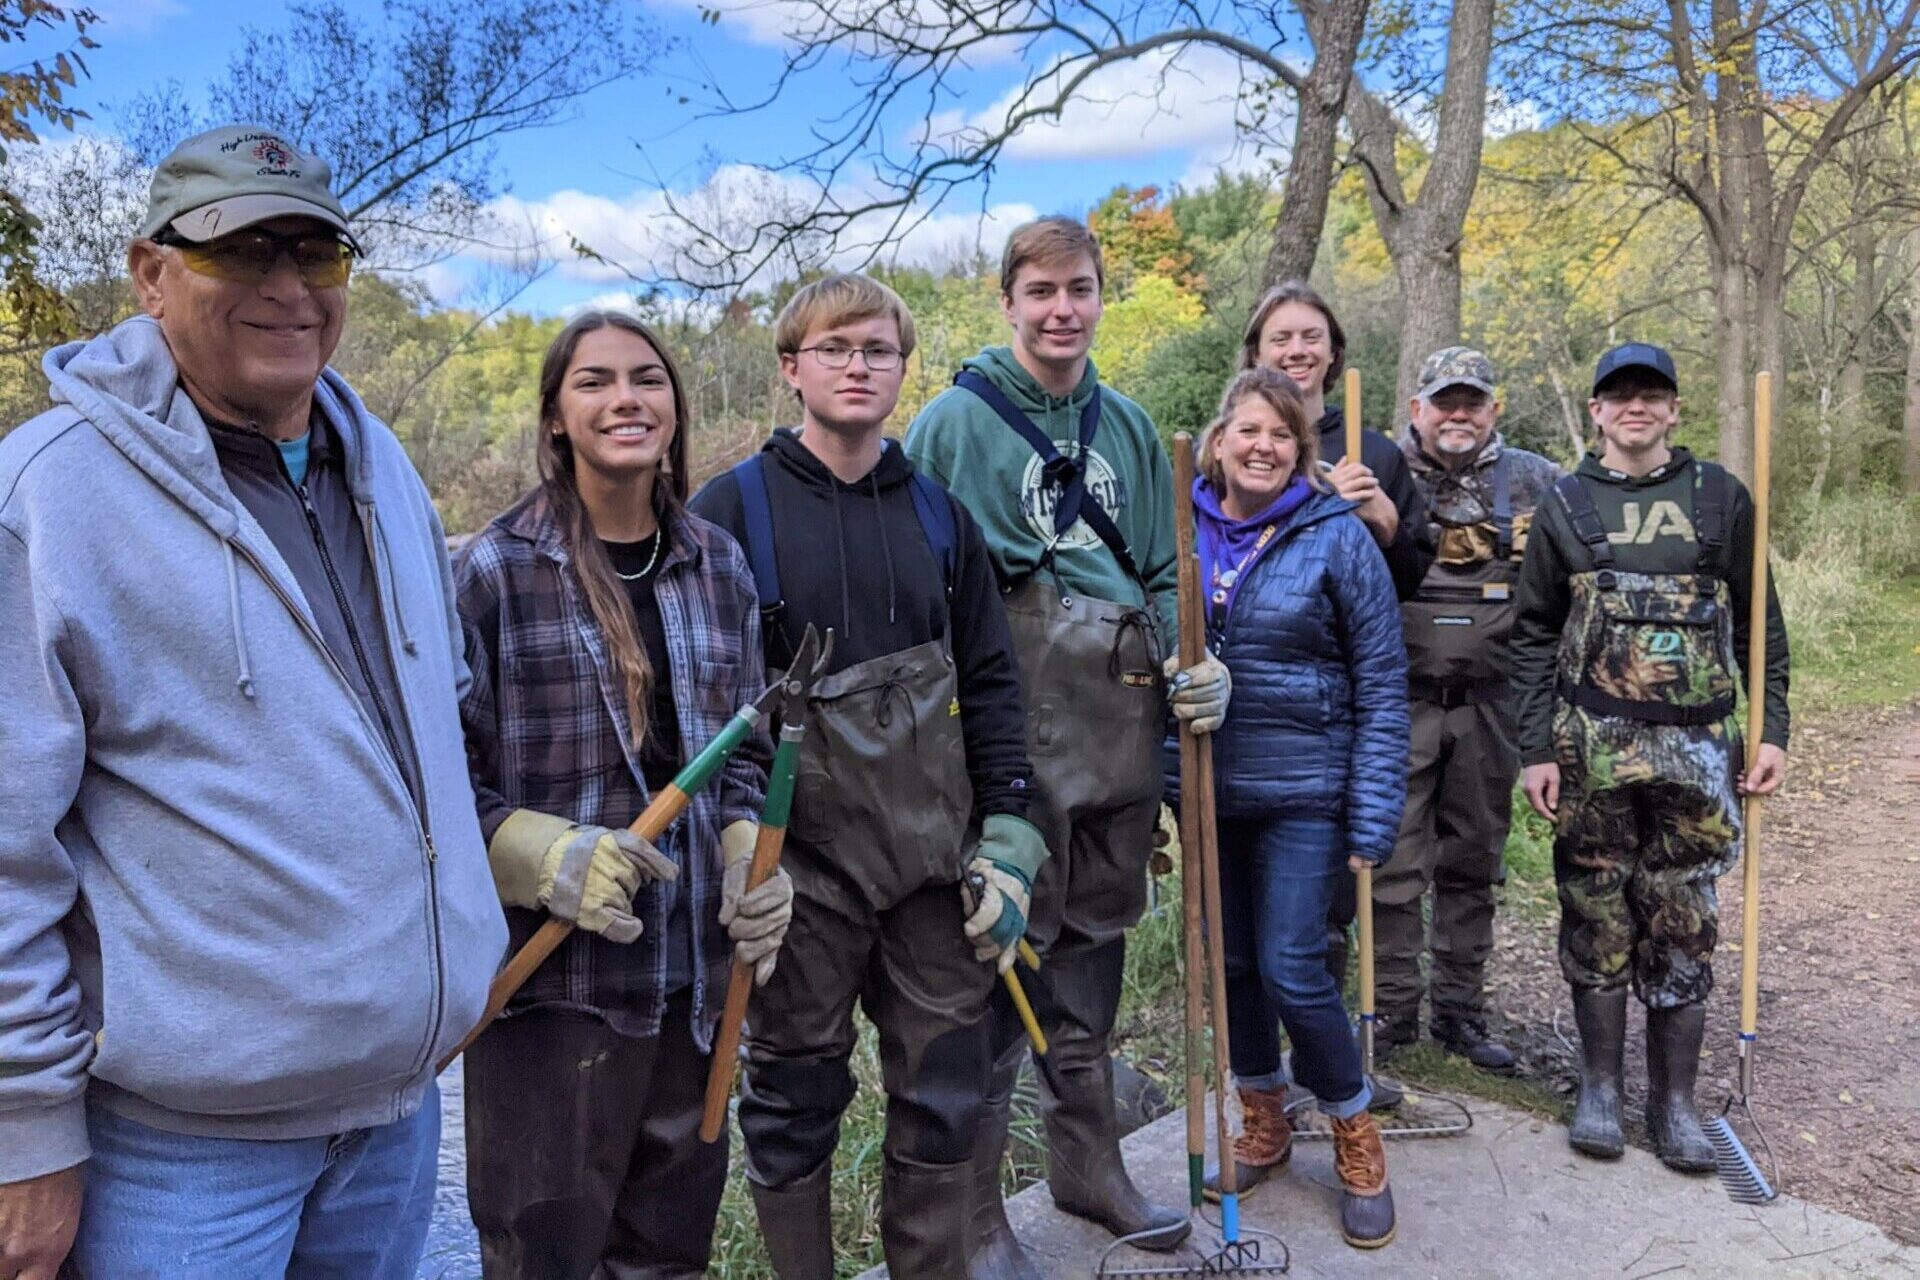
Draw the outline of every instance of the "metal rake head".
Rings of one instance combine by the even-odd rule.
[[[1706,1119],[1703,1127],[1714,1151],[1718,1174],[1730,1197],[1738,1203],[1763,1204],[1775,1199],[1778,1192],[1750,1154],[1733,1129],[1729,1116],[1736,1102],[1767,1154],[1769,1166],[1774,1164],[1770,1143],[1745,1100],[1729,1098],[1720,1115]]]
[[[1112,1260],[1116,1251],[1131,1247],[1137,1236],[1124,1236],[1117,1239],[1103,1252],[1096,1274],[1097,1280],[1164,1278],[1264,1275],[1284,1275],[1290,1271],[1290,1251],[1277,1235],[1242,1225],[1242,1239],[1221,1242],[1213,1252],[1205,1253],[1190,1244],[1182,1247],[1183,1257],[1172,1261],[1140,1266],[1115,1266]],[[1263,1256],[1262,1239],[1270,1242],[1279,1252],[1278,1260],[1268,1261]],[[1216,1228],[1220,1225],[1202,1216],[1202,1220]]]

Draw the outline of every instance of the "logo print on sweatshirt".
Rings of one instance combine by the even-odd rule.
[[[1676,502],[1663,499],[1653,503],[1643,520],[1640,502],[1626,500],[1621,508],[1625,529],[1607,534],[1609,541],[1615,544],[1647,545],[1662,537],[1674,537],[1688,543],[1697,542],[1694,528],[1688,516]]]
[[[1038,454],[1030,454],[1023,476],[1019,501],[1021,511],[1036,535],[1044,541],[1053,541],[1055,513],[1061,490],[1045,482],[1042,476],[1043,465]],[[1117,523],[1128,500],[1127,487],[1113,468],[1097,450],[1089,450],[1083,462],[1087,497],[1099,504]],[[1058,538],[1058,546],[1064,548],[1090,548],[1100,544],[1100,538],[1082,517]],[[1078,446],[1054,442],[1064,453]]]

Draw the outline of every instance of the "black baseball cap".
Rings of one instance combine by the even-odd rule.
[[[1596,395],[1604,383],[1619,373],[1629,370],[1643,370],[1655,373],[1678,391],[1677,373],[1672,358],[1665,349],[1651,344],[1629,342],[1610,349],[1599,358],[1593,375],[1592,392]]]

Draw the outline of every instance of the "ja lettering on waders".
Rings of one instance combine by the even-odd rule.
[[[995,980],[995,967],[979,963],[960,929],[958,914],[973,800],[959,715],[959,685],[947,629],[942,637],[821,675],[812,685],[783,862],[795,884],[795,913],[777,968],[751,999],[740,1114],[752,1191],[770,1253],[782,1277],[832,1275],[829,1182],[841,1115],[857,1088],[848,1061],[857,1043],[852,1009],[857,999],[878,1029],[888,1113],[882,1234],[890,1264],[900,1274],[947,1276],[956,1260],[938,1255],[947,1241],[931,1229],[945,1207],[967,1196],[970,1127],[946,1105],[963,1093],[943,1077],[980,1071],[954,1058],[985,1052],[973,1030]],[[749,555],[768,636],[791,651],[765,476],[757,454],[736,467]],[[911,499],[951,600],[958,532],[947,496],[917,474],[910,479]]]
[[[1166,692],[1161,670],[1166,648],[1150,594],[1124,537],[1087,482],[1084,463],[1099,429],[1102,396],[1097,385],[1080,413],[1073,457],[1069,457],[988,378],[967,368],[954,381],[986,404],[1039,455],[1046,494],[1053,495],[1052,537],[1035,568],[1022,580],[1002,584],[1027,707],[1027,745],[1035,792],[1028,816],[1051,852],[1034,886],[1027,936],[1047,961],[1034,982],[1034,1003],[1051,1045],[1046,1058],[1035,1057],[1048,1138],[1050,1186],[1057,1204],[1125,1235],[1165,1227],[1158,1247],[1171,1247],[1188,1233],[1186,1217],[1161,1218],[1133,1186],[1119,1157],[1109,1045],[1120,996],[1125,931],[1146,909],[1146,858],[1161,804]],[[1057,543],[1083,519],[1141,591],[1136,604],[1074,594],[1065,589],[1052,565]],[[1019,1067],[1022,1029],[1009,1012],[997,1012],[995,1083],[988,1102],[1002,1113]]]
[[[1558,650],[1554,745],[1562,776],[1554,856],[1562,911],[1559,958],[1569,983],[1587,989],[1617,988],[1629,981],[1642,1003],[1659,1010],[1699,1004],[1712,988],[1711,954],[1718,934],[1716,880],[1739,856],[1740,816],[1734,781],[1740,745],[1735,721],[1734,615],[1722,565],[1730,481],[1716,467],[1695,469],[1692,521],[1699,551],[1693,574],[1646,574],[1620,571],[1600,515],[1580,478],[1567,475],[1553,489],[1591,558],[1592,568],[1570,578],[1571,606]]]

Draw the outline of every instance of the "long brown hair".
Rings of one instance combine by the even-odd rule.
[[[536,455],[544,498],[558,525],[589,608],[607,643],[610,659],[625,691],[633,744],[636,748],[645,740],[653,677],[629,599],[593,526],[580,496],[572,445],[560,426],[559,395],[580,340],[588,333],[611,327],[629,332],[650,344],[666,372],[672,391],[675,427],[664,464],[653,485],[653,503],[659,519],[658,538],[668,539],[671,515],[683,508],[688,495],[687,438],[689,426],[688,405],[681,376],[668,348],[649,327],[629,313],[594,308],[574,317],[553,340],[543,361],[539,383],[539,428]]]
[[[1274,310],[1288,303],[1301,303],[1319,311],[1326,320],[1332,355],[1328,369],[1323,379],[1323,392],[1332,390],[1343,369],[1346,339],[1342,328],[1330,305],[1320,294],[1304,281],[1292,280],[1273,286],[1260,300],[1253,310],[1243,333],[1240,369],[1252,369],[1259,365],[1259,347],[1264,326]]]

